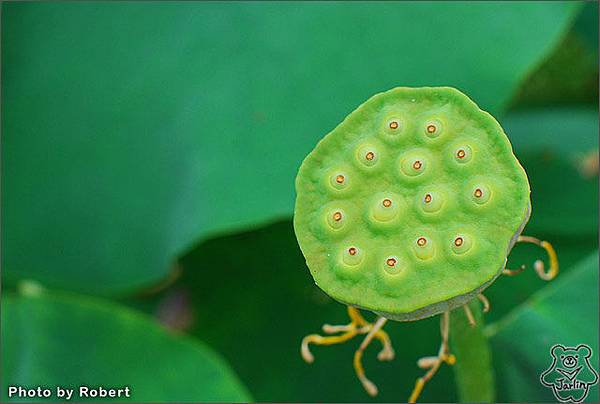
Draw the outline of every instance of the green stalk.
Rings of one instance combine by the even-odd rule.
[[[473,299],[468,305],[476,322],[476,326],[471,326],[464,310],[460,307],[451,312],[449,344],[451,352],[456,356],[456,363],[453,367],[458,394],[460,402],[495,402],[495,381],[489,342],[483,332],[484,325],[481,302],[477,299]]]

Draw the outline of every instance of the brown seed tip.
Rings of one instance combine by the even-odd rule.
[[[426,203],[430,203],[432,201],[432,197],[431,194],[426,194],[424,198],[424,202]]]
[[[394,267],[395,266],[397,262],[395,258],[389,258],[386,260],[386,264],[390,267]]]
[[[457,152],[456,156],[460,159],[463,159],[464,158],[466,154],[464,150],[463,149],[459,149]]]
[[[415,170],[419,170],[422,166],[422,165],[421,161],[417,160],[413,163],[413,167]]]
[[[455,246],[460,247],[463,243],[463,238],[461,237],[457,237],[454,241]]]
[[[399,125],[397,121],[391,121],[389,124],[389,128],[392,129],[398,129]]]
[[[481,189],[477,188],[476,190],[475,188],[474,195],[477,199],[478,198],[482,197],[483,193]]]
[[[335,180],[336,180],[337,183],[340,184],[344,183],[345,179],[345,177],[344,176],[340,174],[341,175],[337,175]]]
[[[384,199],[382,203],[384,207],[390,207],[392,205],[392,201],[389,199]]]
[[[428,125],[426,129],[429,134],[432,134],[436,132],[437,128],[435,125],[431,124],[429,125]]]
[[[342,219],[342,215],[341,212],[335,212],[333,215],[333,219],[336,221],[340,221]]]
[[[348,250],[348,253],[352,256],[356,255],[357,251],[358,250],[354,247],[350,247]]]
[[[370,161],[374,159],[375,155],[373,152],[370,151],[366,153],[365,158]]]
[[[422,246],[426,245],[427,241],[424,237],[421,237],[417,239],[417,245]]]

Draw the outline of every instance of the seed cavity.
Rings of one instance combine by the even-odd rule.
[[[379,154],[374,146],[370,145],[362,145],[357,148],[356,153],[356,158],[360,166],[365,167],[372,167],[376,165],[379,159]]]
[[[392,119],[388,121],[387,127],[393,132],[398,130],[399,128],[400,130],[400,121],[397,119]]]
[[[476,204],[481,205],[485,204],[489,201],[491,196],[491,192],[489,188],[486,185],[480,184],[478,185],[477,185],[473,188],[471,198]]]
[[[444,203],[444,198],[441,192],[429,191],[423,196],[419,197],[418,206],[425,212],[430,213],[434,213],[438,211],[443,207]]]
[[[382,121],[382,127],[381,134],[383,139],[387,142],[396,142],[400,141],[403,137],[402,135],[405,129],[405,126],[403,121],[400,117],[397,116],[393,117],[389,117]]]
[[[472,150],[470,146],[466,145],[462,145],[462,146],[457,147],[454,152],[454,158],[458,163],[463,164],[468,163],[472,158]]]
[[[382,198],[380,194],[371,202],[370,215],[372,220],[376,224],[378,223],[389,222],[393,220],[398,216],[399,212],[399,203],[400,197],[396,195],[386,195]]]
[[[413,156],[405,158],[401,160],[400,166],[402,173],[410,177],[414,177],[422,174],[426,170],[427,162],[423,157],[413,155]]]
[[[472,247],[472,238],[464,234],[457,234],[452,241],[452,249],[455,254],[461,255],[469,251]]]
[[[413,246],[413,250],[415,254],[418,258],[422,260],[426,260],[432,258],[434,254],[434,250],[433,243],[429,241],[427,237],[423,236],[419,236],[416,240],[415,244]]]
[[[400,266],[401,267],[399,260],[396,256],[389,256],[384,259],[383,266],[383,270],[387,273],[391,275],[399,274],[401,270]]]
[[[342,251],[342,261],[345,265],[350,266],[356,266],[360,264],[364,259],[364,255],[363,250],[355,246],[351,246],[346,248]]]
[[[341,229],[345,224],[346,221],[345,214],[341,209],[337,209],[335,210],[330,211],[327,215],[327,223],[330,229],[337,230]]]
[[[432,139],[437,138],[441,133],[442,126],[440,122],[436,120],[431,120],[433,121],[429,121],[425,124],[424,131],[426,136]]]
[[[332,188],[339,191],[344,190],[348,185],[348,178],[346,174],[341,172],[334,172],[329,178],[329,182]]]

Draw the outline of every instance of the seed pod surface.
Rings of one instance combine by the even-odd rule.
[[[511,144],[496,120],[455,88],[397,88],[374,96],[360,106],[320,142],[303,162],[296,179],[297,196],[294,219],[296,236],[314,280],[326,293],[343,303],[370,310],[395,320],[413,320],[433,315],[465,303],[490,284],[502,271],[509,251],[528,220],[530,212],[530,190],[526,174],[513,153]]]

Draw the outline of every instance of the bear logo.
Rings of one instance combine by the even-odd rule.
[[[592,349],[587,345],[581,344],[576,347],[566,347],[557,343],[551,350],[551,354],[553,361],[550,367],[540,375],[540,380],[542,384],[552,389],[554,396],[561,402],[565,402],[580,403],[587,397],[590,386],[595,385],[598,381],[599,376],[595,369],[590,365],[590,358],[592,355]]]

